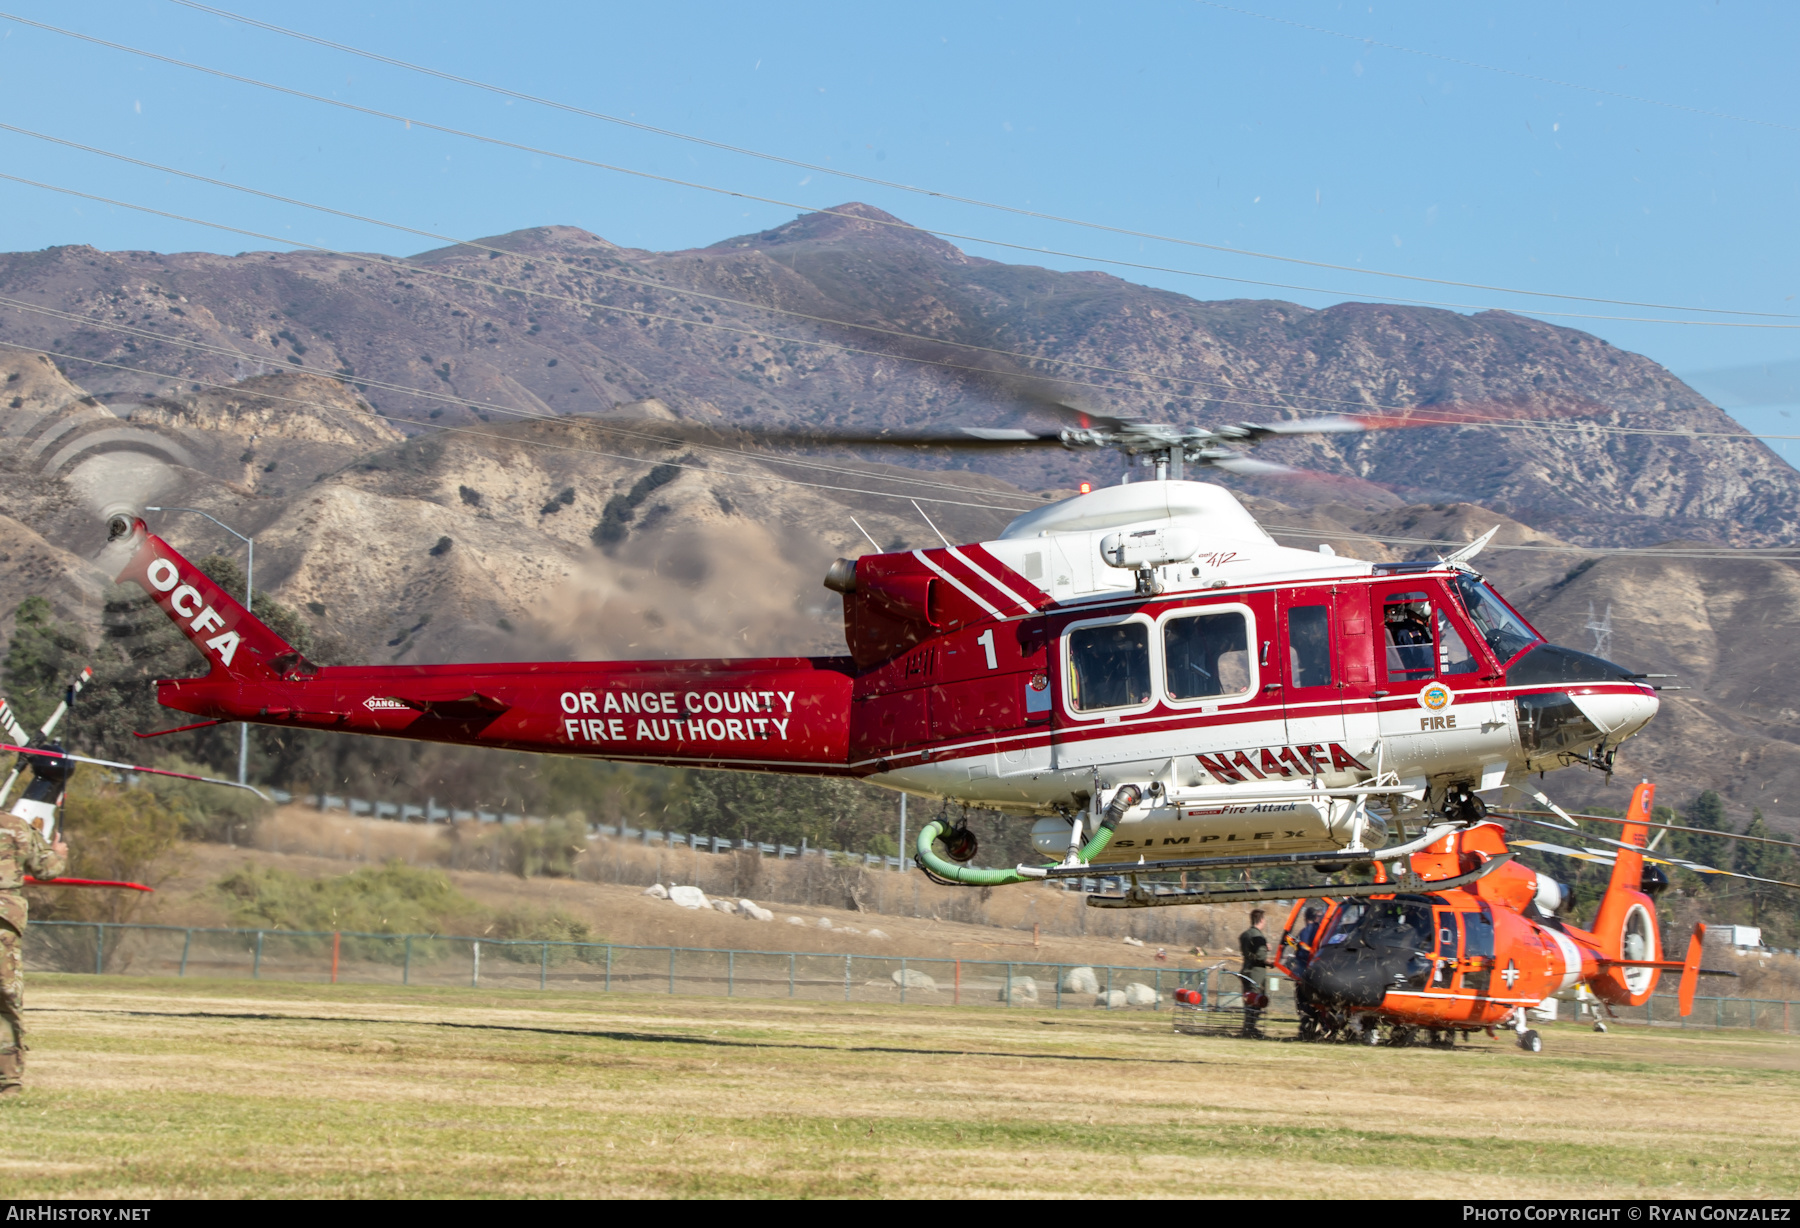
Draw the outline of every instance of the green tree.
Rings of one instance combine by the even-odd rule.
[[[4,662],[5,695],[29,735],[34,734],[61,701],[65,688],[81,667],[89,663],[90,649],[81,631],[56,619],[49,601],[41,596],[29,596],[14,610],[15,631]]]
[[[1679,854],[1692,861],[1720,868],[1729,868],[1732,856],[1731,847],[1735,842],[1720,837],[1671,832],[1669,842]],[[1682,822],[1687,826],[1720,832],[1731,832],[1733,828],[1726,815],[1723,799],[1716,791],[1706,790],[1699,794],[1683,813]]]

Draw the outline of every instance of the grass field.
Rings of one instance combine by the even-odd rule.
[[[1115,1197],[1227,1195],[1398,1197],[1800,1195],[1800,1039],[1756,1032],[1680,1033],[1620,1027],[1604,1037],[1567,1025],[1547,1029],[1545,1053],[1529,1056],[1503,1040],[1450,1052],[1177,1037],[1162,1014],[844,1005],[642,997],[33,975],[29,992],[32,1049],[28,1094],[5,1104],[0,1197],[310,1196]]]

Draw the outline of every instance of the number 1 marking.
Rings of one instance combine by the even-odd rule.
[[[987,668],[991,670],[997,669],[997,660],[993,630],[990,628],[982,633],[977,639],[977,643],[983,646],[985,651]]]

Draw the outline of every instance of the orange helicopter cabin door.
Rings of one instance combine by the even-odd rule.
[[[1277,591],[1279,673],[1269,670],[1281,683],[1287,743],[1294,747],[1321,746],[1323,763],[1330,764],[1329,745],[1343,743],[1346,737],[1343,704],[1344,653],[1342,641],[1344,594],[1333,588],[1318,587]]]
[[[1488,904],[1482,903],[1479,911],[1461,914],[1464,924],[1464,940],[1460,988],[1466,993],[1484,997],[1489,994],[1495,954],[1495,941],[1493,920]]]

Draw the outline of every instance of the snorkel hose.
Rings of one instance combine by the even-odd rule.
[[[949,825],[941,818],[927,823],[920,831],[917,839],[915,863],[926,872],[948,882],[974,886],[999,886],[1039,880],[1043,875],[1043,869],[1021,866],[1012,869],[992,869],[961,866],[937,854],[933,846]],[[1107,806],[1094,833],[1077,855],[1085,865],[1106,848],[1124,814],[1143,799],[1139,786],[1127,784],[1118,789]]]

